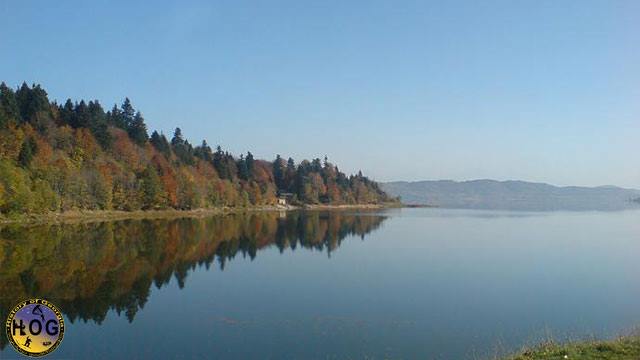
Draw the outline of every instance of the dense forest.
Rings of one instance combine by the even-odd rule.
[[[63,105],[49,100],[47,93],[40,85],[29,86],[25,83],[15,90],[2,83],[0,87],[0,214],[40,213],[76,210],[143,210],[172,208],[183,210],[226,206],[233,207],[276,204],[277,196],[287,192],[291,204],[369,204],[395,201],[381,190],[378,184],[359,173],[348,177],[326,158],[296,163],[292,158],[285,159],[279,155],[272,161],[255,159],[251,152],[235,156],[218,146],[214,151],[203,139],[200,145],[193,146],[176,127],[170,139],[155,130],[149,135],[142,112],[136,110],[128,98],[106,112],[98,100],[73,102],[70,98]]]

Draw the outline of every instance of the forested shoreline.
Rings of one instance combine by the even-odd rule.
[[[326,158],[296,161],[278,156],[272,161],[255,159],[251,152],[235,156],[218,146],[214,151],[203,139],[200,145],[193,146],[177,127],[170,138],[157,130],[149,135],[143,114],[135,109],[128,98],[106,112],[98,100],[66,101],[63,105],[49,100],[47,93],[40,85],[23,84],[14,91],[3,82],[0,86],[0,215],[8,215],[52,213],[76,210],[119,210],[126,211],[170,209],[185,210],[222,207],[266,206],[275,204],[279,195],[286,194],[288,202],[294,205],[336,205],[379,204],[398,201],[386,194],[378,184],[360,173],[347,176]]]

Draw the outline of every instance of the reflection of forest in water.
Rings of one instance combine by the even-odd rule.
[[[159,288],[167,284],[174,275],[180,288],[184,287],[189,270],[203,265],[208,269],[216,262],[221,270],[238,254],[253,259],[260,249],[275,246],[282,252],[288,248],[294,250],[298,247],[330,252],[336,249],[346,236],[355,235],[362,237],[380,226],[386,217],[375,214],[356,215],[338,211],[322,212],[291,212],[284,216],[271,212],[229,215],[198,219],[191,218],[167,220],[130,220],[113,222],[31,226],[7,226],[0,229],[0,318],[5,319],[10,308],[22,300],[33,297],[46,298],[61,308],[67,320],[73,322],[78,319],[101,323],[111,309],[133,321],[136,312],[144,307],[153,284]],[[6,337],[0,336],[0,350],[6,346]]]

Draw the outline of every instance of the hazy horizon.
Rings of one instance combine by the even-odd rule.
[[[346,173],[361,171],[379,181],[506,179],[548,183],[559,186],[615,186],[640,189],[640,168],[630,161],[640,148],[640,80],[638,36],[640,32],[640,2],[590,0],[571,3],[548,1],[526,3],[458,1],[444,4],[439,2],[325,2],[316,4],[251,2],[162,1],[152,6],[142,2],[3,2],[0,8],[5,27],[0,47],[1,80],[13,88],[24,82],[42,84],[52,99],[98,99],[106,109],[128,97],[144,115],[150,130],[159,129],[169,136],[176,126],[195,144],[203,138],[236,154],[250,150],[259,158],[272,159],[278,154],[298,160],[326,155]]]
[[[413,183],[422,182],[432,182],[447,181],[451,181],[459,183],[479,181],[485,181],[508,182],[522,182],[536,184],[541,184],[550,185],[556,187],[585,187],[590,188],[607,187],[611,187],[611,186],[623,189],[634,190],[640,190],[639,188],[621,186],[614,184],[605,184],[589,186],[571,184],[565,185],[546,182],[531,181],[524,179],[504,179],[482,178],[478,178],[474,179],[464,179],[460,180],[452,179],[429,179],[407,180],[395,180],[383,181],[384,183],[401,182]]]

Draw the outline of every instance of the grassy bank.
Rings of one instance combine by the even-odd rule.
[[[605,341],[593,341],[573,342],[564,344],[560,344],[552,342],[542,344],[532,348],[525,350],[518,354],[507,358],[504,360],[558,360],[569,359],[592,360],[636,360],[640,359],[640,336],[635,336],[621,337],[613,340]]]
[[[71,211],[55,213],[33,214],[23,214],[6,217],[0,217],[0,224],[24,224],[80,222],[107,221],[134,219],[156,219],[160,218],[203,217],[222,214],[250,212],[255,211],[280,211],[303,210],[334,210],[357,209],[378,209],[394,207],[399,207],[395,202],[388,204],[365,204],[343,205],[332,205],[276,206],[226,207],[196,209],[192,210],[177,210],[173,209],[159,210],[146,210],[128,211],[106,210],[84,211]]]

